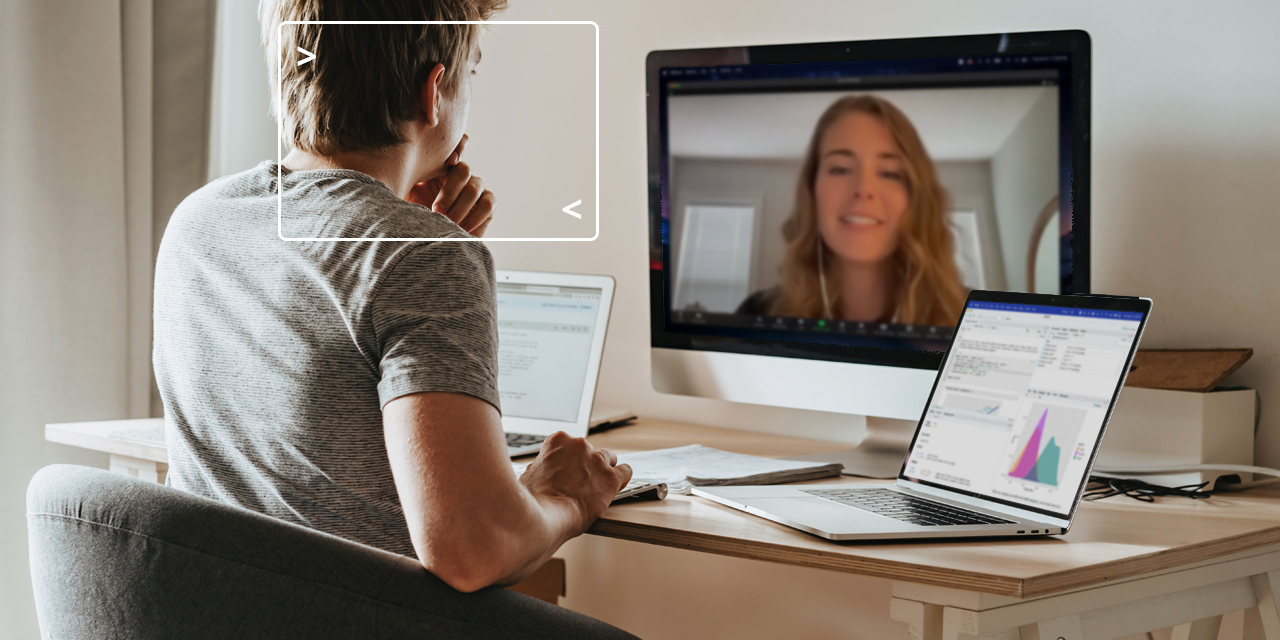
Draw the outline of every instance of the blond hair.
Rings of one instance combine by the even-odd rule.
[[[782,278],[780,293],[769,310],[773,315],[820,318],[827,316],[828,308],[839,309],[841,294],[841,272],[835,259],[822,257],[822,253],[834,253],[819,245],[823,242],[818,227],[814,188],[819,162],[820,145],[825,132],[842,117],[855,113],[865,113],[878,118],[889,131],[904,162],[909,203],[901,228],[898,246],[890,258],[898,275],[896,299],[892,300],[889,316],[902,323],[929,325],[951,325],[957,321],[967,296],[953,258],[952,236],[947,224],[947,195],[937,176],[934,165],[911,121],[892,103],[872,95],[845,96],[829,106],[819,119],[810,140],[798,182],[793,212],[782,228],[787,244],[781,271]]]
[[[355,21],[359,20],[448,21],[484,20],[505,8],[506,0],[292,0],[260,0],[259,13],[272,96],[272,113],[280,119],[284,139],[298,149],[323,155],[360,151],[376,151],[406,142],[401,128],[419,112],[419,89],[436,63],[445,66],[444,89],[454,88],[461,80],[478,35],[475,24],[346,25],[280,25],[287,21]],[[304,65],[294,64],[298,47],[315,54],[315,59]]]

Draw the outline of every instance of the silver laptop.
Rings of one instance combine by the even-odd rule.
[[[498,340],[498,387],[509,454],[514,457],[538,452],[547,435],[563,430],[573,436],[586,436],[592,423],[592,410],[607,325],[614,291],[614,280],[608,276],[497,270],[496,278]]]
[[[832,540],[852,540],[1064,534],[1070,527],[1107,423],[1128,372],[1151,307],[1150,299],[1101,296],[1060,296],[974,291],[970,296],[895,484],[756,486],[694,488],[693,494]]]

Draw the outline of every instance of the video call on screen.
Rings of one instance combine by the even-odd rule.
[[[1067,148],[1070,140],[1065,91],[1067,55],[1054,55],[673,68],[661,68],[663,236],[669,324],[800,334],[836,344],[894,344],[911,348],[946,349],[969,291],[977,289],[1049,293],[1071,293],[1071,224]]]

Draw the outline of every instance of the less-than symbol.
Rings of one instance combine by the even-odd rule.
[[[583,202],[579,200],[561,209],[563,212],[573,216],[578,219],[582,218],[581,214],[570,209],[579,205]]]

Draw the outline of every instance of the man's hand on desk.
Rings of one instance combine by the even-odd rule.
[[[538,500],[568,501],[576,506],[582,517],[578,533],[584,532],[608,507],[617,493],[630,481],[633,471],[628,464],[618,464],[616,454],[606,449],[596,449],[583,438],[572,437],[563,432],[556,432],[547,438],[538,456],[519,479]]]

